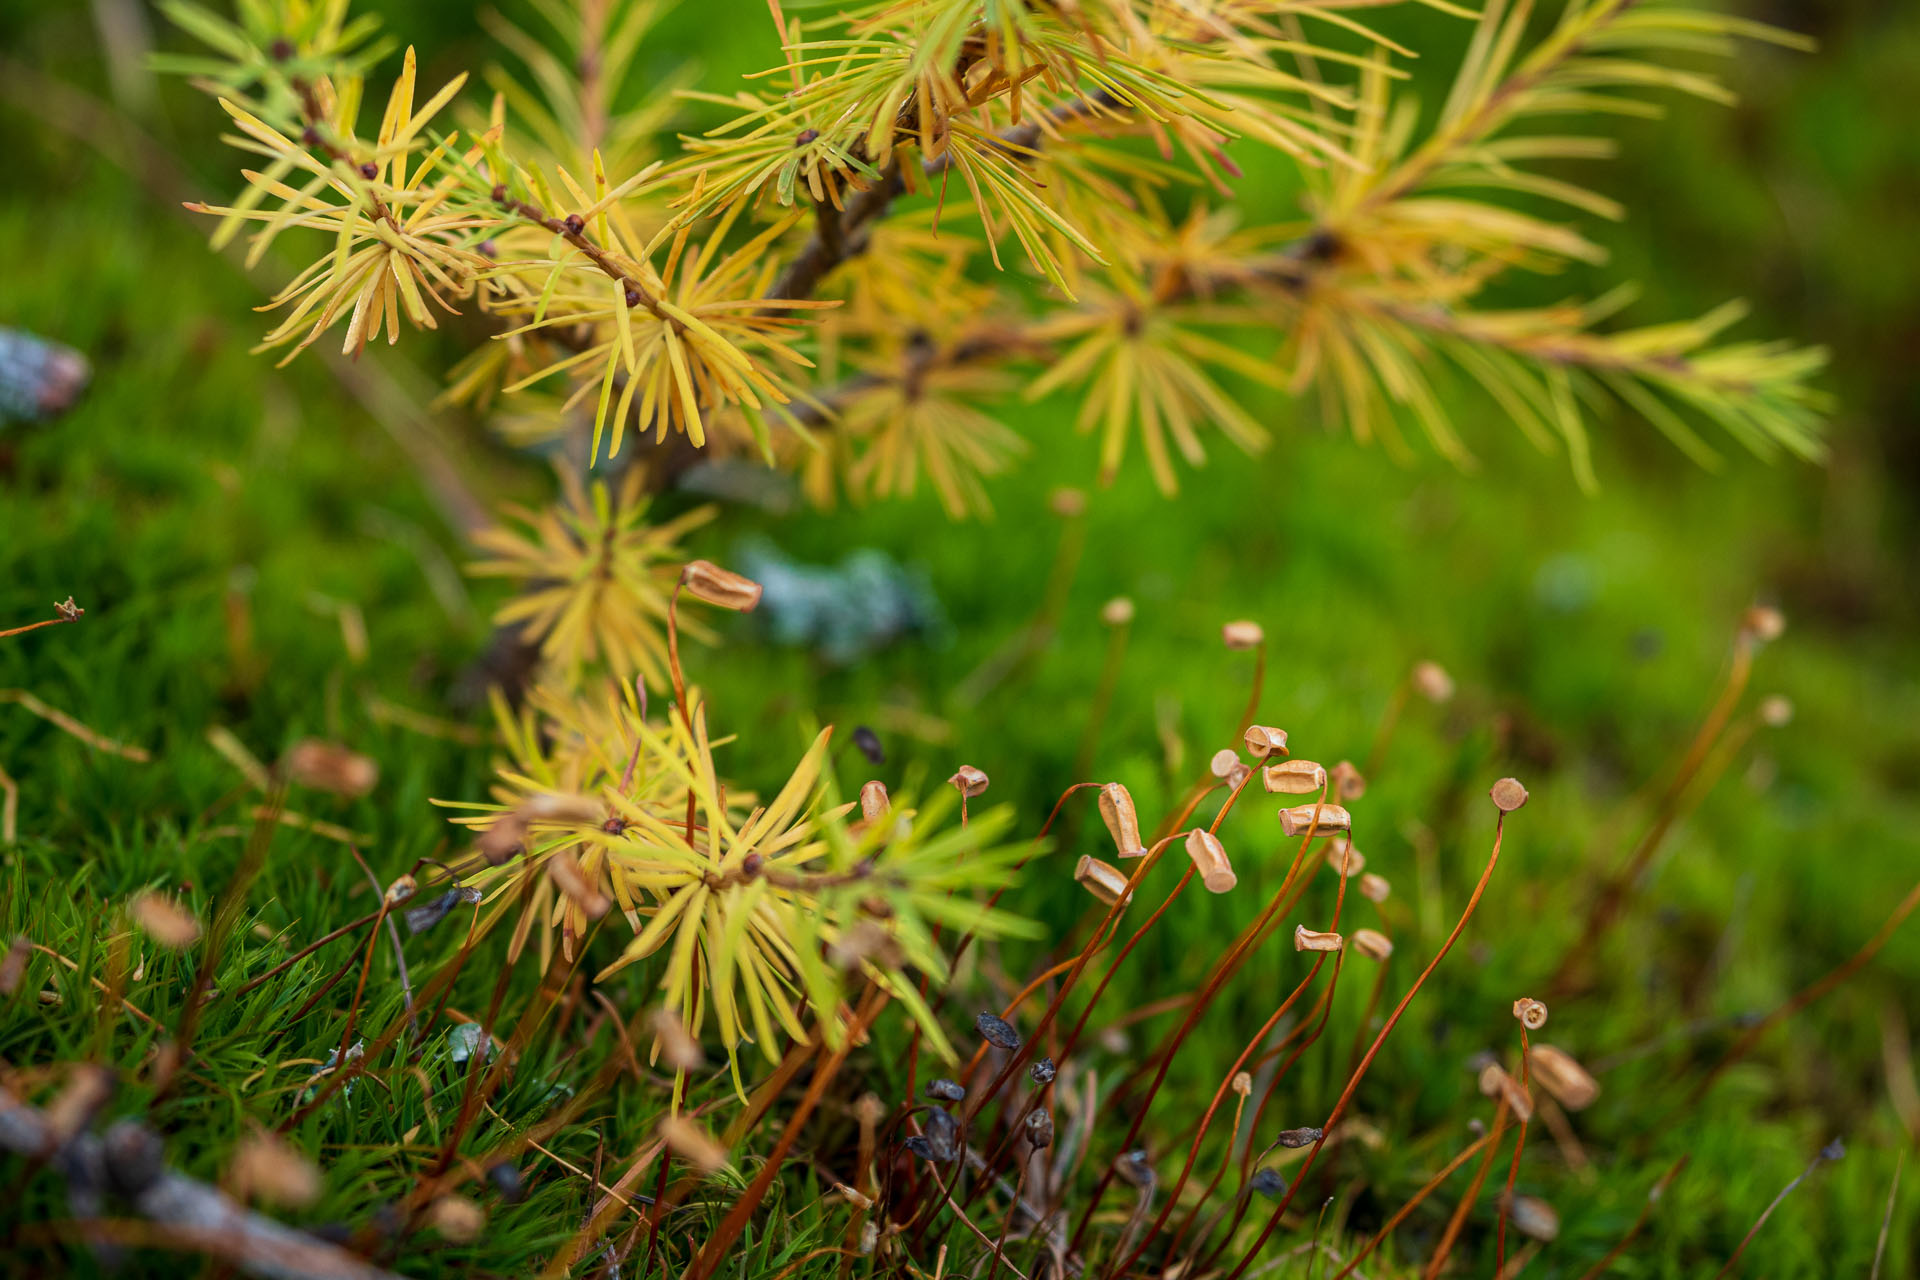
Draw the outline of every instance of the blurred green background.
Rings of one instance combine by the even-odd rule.
[[[1732,452],[1717,475],[1693,468],[1643,423],[1622,417],[1597,434],[1598,497],[1480,406],[1460,418],[1481,467],[1394,463],[1278,398],[1253,401],[1276,444],[1252,464],[1222,451],[1169,503],[1133,468],[1111,491],[1092,488],[1094,452],[1063,403],[1003,407],[1034,447],[1027,466],[993,485],[994,522],[951,525],[930,498],[848,511],[732,514],[695,546],[724,563],[753,530],[809,563],[876,546],[923,572],[951,622],[940,642],[909,641],[850,667],[764,644],[746,627],[690,663],[740,733],[726,765],[763,788],[800,752],[804,714],[881,732],[889,782],[976,763],[1034,827],[1084,755],[1158,814],[1234,728],[1251,665],[1218,644],[1223,620],[1258,619],[1274,648],[1262,718],[1289,728],[1297,755],[1363,760],[1394,690],[1417,659],[1440,661],[1462,686],[1447,708],[1413,703],[1358,814],[1371,866],[1392,877],[1407,953],[1428,954],[1485,858],[1487,783],[1514,772],[1534,791],[1474,929],[1391,1047],[1371,1115],[1399,1134],[1456,1126],[1477,1100],[1467,1059],[1510,1038],[1509,1003],[1550,974],[1600,873],[1618,864],[1644,816],[1634,798],[1681,750],[1713,695],[1742,609],[1777,603],[1790,627],[1760,658],[1754,689],[1794,700],[1792,725],[1764,732],[1668,843],[1606,953],[1602,987],[1554,1010],[1550,1039],[1607,1070],[1603,1101],[1579,1121],[1600,1176],[1582,1183],[1543,1144],[1521,1181],[1559,1206],[1566,1227],[1538,1270],[1576,1276],[1625,1229],[1655,1175],[1683,1153],[1694,1159],[1623,1274],[1691,1275],[1725,1257],[1767,1201],[1833,1136],[1851,1147],[1775,1214],[1749,1256],[1753,1275],[1865,1274],[1897,1151],[1915,1140],[1909,1047],[1920,1016],[1920,926],[1903,931],[1859,977],[1782,1030],[1690,1112],[1670,1082],[1718,1056],[1738,1015],[1768,1009],[1848,956],[1876,929],[1920,869],[1920,633],[1915,630],[1920,330],[1920,6],[1850,1],[1734,6],[1822,41],[1810,57],[1750,46],[1726,72],[1740,106],[1681,104],[1662,122],[1620,122],[1623,157],[1588,178],[1632,209],[1624,224],[1588,228],[1614,255],[1593,279],[1538,281],[1505,301],[1545,301],[1625,276],[1644,286],[1628,321],[1689,317],[1735,295],[1755,305],[1740,334],[1826,344],[1837,408],[1826,466],[1766,465]],[[283,371],[250,354],[264,294],[168,200],[222,196],[236,185],[213,104],[140,68],[144,40],[178,43],[144,7],[112,0],[51,6],[7,0],[0,16],[0,321],[73,345],[95,362],[95,383],[76,411],[43,427],[0,427],[0,627],[32,620],[72,593],[86,621],[0,644],[0,688],[22,688],[157,757],[144,765],[96,753],[14,706],[0,704],[0,767],[19,782],[22,844],[7,852],[8,927],[84,933],[90,903],[155,882],[218,890],[241,844],[205,833],[229,821],[245,785],[205,736],[224,724],[265,760],[310,733],[341,738],[381,760],[379,789],[325,816],[372,835],[368,856],[388,876],[449,838],[428,797],[478,797],[489,752],[402,730],[369,708],[385,703],[450,717],[500,594],[460,580],[463,549],[405,446],[429,438],[486,501],[545,493],[544,470],[462,417],[420,411],[456,347],[423,340],[367,355],[392,395],[376,413],[314,352]],[[254,900],[266,922],[313,936],[365,886],[335,844],[285,831]],[[657,75],[694,60],[709,88],[776,56],[760,5],[722,23],[713,4],[680,6],[650,45]],[[1238,897],[1184,902],[1115,989],[1121,1004],[1166,995],[1251,908]],[[1048,498],[1063,483],[1088,489],[1083,546],[1050,643],[973,706],[954,692],[1035,618],[1067,530]],[[374,3],[434,81],[494,57],[467,4]],[[1217,1008],[1203,1030],[1219,1054],[1182,1056],[1170,1097],[1205,1091],[1291,967],[1292,952],[1256,961],[1254,989]],[[1090,821],[1008,900],[1063,932],[1082,910],[1071,859],[1105,840]],[[1347,983],[1326,1053],[1302,1061],[1294,1123],[1317,1119],[1340,1075],[1366,992]],[[1379,25],[1427,51],[1421,83],[1439,85],[1468,28],[1440,14],[1392,12]],[[1099,606],[1124,593],[1138,606],[1103,720],[1093,704],[1112,640]],[[1911,1274],[1920,1179],[1908,1180],[1884,1275]],[[0,1052],[18,1063],[46,1050],[34,1009],[12,1004]],[[1290,215],[1289,185],[1257,169],[1243,193],[1250,220]],[[340,602],[364,615],[369,656],[356,663],[342,643]],[[1276,849],[1234,853],[1244,883],[1259,884]]]

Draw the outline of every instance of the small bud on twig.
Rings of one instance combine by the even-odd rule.
[[[1036,1150],[1051,1148],[1054,1140],[1054,1123],[1050,1112],[1042,1107],[1029,1113],[1024,1124],[1025,1134],[1031,1147]]]
[[[958,1121],[948,1112],[941,1108],[935,1107],[930,1109],[926,1116],[924,1136],[932,1153],[932,1158],[942,1163],[951,1163],[961,1156],[961,1147]]]
[[[1276,1139],[1276,1145],[1288,1149],[1297,1149],[1313,1145],[1324,1137],[1324,1129],[1317,1127],[1304,1127],[1281,1132]]]
[[[1362,928],[1355,931],[1351,938],[1352,950],[1373,960],[1382,961],[1390,957],[1394,949],[1393,943],[1385,934],[1370,928]]]
[[[1455,685],[1449,673],[1438,664],[1429,660],[1417,662],[1411,674],[1412,687],[1429,701],[1436,704],[1441,704],[1451,700],[1455,692]]]
[[[1746,611],[1741,623],[1741,635],[1756,643],[1765,644],[1777,639],[1783,634],[1786,623],[1784,616],[1779,610],[1769,606],[1755,606]]]
[[[146,889],[135,896],[128,905],[128,916],[158,945],[169,950],[180,950],[192,945],[201,935],[200,925],[193,915],[168,896]]]
[[[976,798],[985,792],[990,784],[990,779],[983,771],[971,765],[961,765],[948,780],[950,784],[956,787],[966,799]]]
[[[1248,751],[1258,759],[1266,759],[1275,756],[1285,756],[1288,752],[1288,736],[1285,731],[1271,726],[1253,725],[1247,729],[1244,739]]]
[[[965,1089],[955,1081],[944,1078],[936,1078],[927,1084],[926,1091],[928,1097],[951,1102],[962,1102],[966,1095]]]
[[[702,559],[689,562],[683,567],[680,581],[692,596],[714,606],[742,612],[752,611],[761,600],[762,588],[759,583]]]
[[[1549,1203],[1536,1197],[1525,1195],[1514,1196],[1509,1208],[1510,1218],[1517,1231],[1533,1239],[1545,1242],[1557,1238],[1560,1228],[1560,1221],[1557,1213]]]
[[[1345,808],[1332,804],[1306,804],[1279,810],[1279,816],[1284,834],[1289,837],[1300,836],[1311,830],[1318,835],[1332,835],[1350,832],[1351,816]]]
[[[662,1137],[673,1152],[702,1173],[714,1172],[727,1164],[726,1151],[703,1127],[685,1115],[672,1114],[662,1118],[659,1128]]]
[[[241,1199],[256,1199],[282,1207],[299,1208],[313,1203],[322,1191],[320,1170],[271,1131],[250,1136],[242,1143],[229,1169],[229,1179],[234,1194]]]
[[[1365,779],[1351,762],[1343,760],[1337,763],[1330,772],[1334,799],[1344,803],[1360,799],[1365,793],[1367,784]]]
[[[1117,1175],[1127,1184],[1136,1188],[1149,1188],[1157,1184],[1157,1175],[1144,1148],[1136,1148],[1122,1154],[1115,1159],[1114,1168]]]
[[[1532,1105],[1525,1089],[1497,1063],[1488,1063],[1479,1071],[1478,1086],[1483,1095],[1502,1099],[1517,1118],[1524,1122],[1532,1118]]]
[[[1222,748],[1210,758],[1210,771],[1215,778],[1226,779],[1241,762],[1237,753],[1230,748]]]
[[[1135,615],[1135,605],[1131,599],[1121,595],[1110,600],[1102,607],[1100,615],[1101,621],[1109,627],[1120,627],[1130,624]]]
[[[612,906],[609,898],[588,882],[571,849],[555,850],[546,860],[545,869],[560,892],[590,920],[601,919]]]
[[[370,792],[379,780],[379,768],[375,761],[340,744],[314,739],[305,739],[291,747],[281,761],[282,770],[293,783],[349,798],[357,798]]]
[[[1310,794],[1318,792],[1327,786],[1328,780],[1325,769],[1318,763],[1308,760],[1288,760],[1264,766],[1262,770],[1263,783],[1267,792],[1289,794]]]
[[[1592,1104],[1600,1092],[1600,1086],[1578,1062],[1562,1050],[1550,1044],[1535,1044],[1530,1047],[1528,1059],[1532,1080],[1569,1111],[1578,1111]]]
[[[695,1071],[705,1065],[704,1053],[699,1043],[689,1032],[680,1018],[668,1009],[660,1006],[649,1015],[648,1024],[653,1033],[659,1058],[677,1072]]]
[[[484,1230],[486,1222],[485,1211],[472,1200],[461,1196],[444,1196],[434,1201],[427,1212],[427,1220],[441,1236],[453,1243],[469,1243],[478,1238]]]
[[[1544,1026],[1548,1019],[1548,1009],[1545,1004],[1535,999],[1522,997],[1513,1003],[1513,1014],[1527,1030],[1534,1031]]]
[[[1125,859],[1141,857],[1147,852],[1143,843],[1135,805],[1127,789],[1121,783],[1106,783],[1099,788],[1098,806],[1102,819],[1114,842],[1119,857]]]
[[[1264,632],[1258,623],[1247,620],[1239,620],[1226,623],[1222,629],[1222,641],[1229,650],[1246,650],[1256,648],[1264,641]]]
[[[1200,874],[1204,886],[1210,892],[1218,894],[1230,891],[1237,883],[1237,877],[1230,864],[1222,844],[1213,834],[1201,828],[1194,828],[1188,835],[1185,842],[1186,852]]]
[[[865,820],[871,822],[883,817],[888,811],[890,803],[888,792],[884,784],[877,780],[871,780],[862,785],[859,798],[862,815]]]
[[[1128,877],[1115,866],[1084,854],[1075,867],[1075,880],[1109,906],[1129,903],[1133,894],[1127,889]]]
[[[1336,952],[1342,949],[1343,943],[1342,935],[1336,932],[1324,932],[1311,930],[1302,925],[1297,925],[1294,937],[1296,951]]]
[[[1386,878],[1375,873],[1367,872],[1360,877],[1359,890],[1364,897],[1377,904],[1385,902],[1391,894],[1391,884]]]
[[[1509,777],[1497,781],[1490,790],[1490,795],[1497,808],[1504,812],[1512,812],[1523,806],[1529,798],[1526,788],[1516,779]]]
[[[1350,839],[1339,838],[1330,842],[1326,854],[1326,860],[1329,867],[1343,877],[1351,877],[1363,873],[1366,863],[1365,856],[1353,846]]]
[[[1022,1043],[1020,1035],[1012,1025],[1003,1019],[989,1012],[982,1012],[976,1016],[975,1024],[978,1032],[988,1043],[998,1048],[1009,1051],[1018,1049]]]

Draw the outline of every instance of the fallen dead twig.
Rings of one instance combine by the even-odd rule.
[[[74,1180],[90,1179],[92,1188],[114,1187],[157,1231],[127,1229],[137,1225],[90,1215],[81,1225],[82,1238],[94,1244],[147,1244],[185,1248],[219,1257],[250,1274],[273,1280],[394,1280],[392,1273],[373,1266],[349,1252],[242,1207],[218,1189],[165,1167],[160,1138],[136,1122],[119,1121],[102,1137],[81,1131],[63,1140],[44,1114],[0,1086],[0,1147],[21,1155],[46,1160]]]
[[[146,763],[152,761],[151,753],[141,747],[121,742],[96,732],[72,716],[49,705],[24,688],[0,689],[0,703],[13,703],[93,747],[137,762]]]

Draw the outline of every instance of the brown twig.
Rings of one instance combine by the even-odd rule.
[[[64,602],[56,602],[54,606],[57,616],[53,618],[5,630],[0,630],[0,639],[24,634],[44,628],[62,625],[79,621],[86,611],[75,604],[73,599],[70,595]]]

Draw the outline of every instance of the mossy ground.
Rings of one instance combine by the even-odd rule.
[[[1550,1140],[1533,1142],[1519,1186],[1556,1204],[1565,1226],[1532,1273],[1577,1276],[1623,1233],[1661,1170],[1692,1157],[1618,1275],[1692,1276],[1718,1267],[1771,1197],[1832,1137],[1849,1145],[1775,1213],[1747,1256],[1756,1276],[1865,1274],[1905,1130],[1893,1102],[1920,1014],[1920,925],[1907,928],[1855,979],[1777,1032],[1695,1106],[1686,1089],[1732,1040],[1731,1018],[1773,1006],[1853,953],[1915,880],[1920,817],[1910,424],[1914,392],[1894,356],[1920,327],[1910,291],[1913,136],[1893,125],[1920,23],[1865,6],[1837,6],[1813,59],[1754,54],[1734,79],[1752,105],[1726,115],[1687,107],[1672,126],[1632,127],[1617,183],[1636,215],[1608,239],[1659,315],[1751,295],[1768,330],[1834,345],[1841,413],[1825,470],[1730,459],[1720,475],[1691,470],[1640,425],[1618,422],[1599,448],[1604,491],[1593,499],[1481,412],[1475,474],[1390,461],[1314,424],[1306,406],[1267,403],[1275,445],[1256,462],[1221,453],[1169,504],[1137,472],[1089,496],[1086,545],[1051,644],[971,707],[952,691],[1033,619],[1062,534],[1049,491],[1091,479],[1092,451],[1057,404],[1009,407],[1034,456],[992,490],[997,520],[950,525],[931,500],[730,521],[695,544],[718,561],[752,527],[809,561],[875,545],[924,570],[955,624],[946,645],[905,644],[849,669],[763,645],[743,626],[689,664],[740,734],[725,764],[746,783],[773,783],[802,748],[802,715],[880,729],[888,780],[975,763],[1036,827],[1083,753],[1159,815],[1233,729],[1251,666],[1217,642],[1224,619],[1258,619],[1274,651],[1261,718],[1285,726],[1302,756],[1364,759],[1394,687],[1421,657],[1444,663],[1462,690],[1444,710],[1412,703],[1361,806],[1361,847],[1396,886],[1393,996],[1444,934],[1481,865],[1492,830],[1485,785],[1512,772],[1534,793],[1471,930],[1402,1023],[1359,1101],[1380,1139],[1342,1157],[1335,1215],[1358,1230],[1392,1210],[1487,1112],[1467,1060],[1514,1039],[1508,1006],[1552,972],[1603,869],[1616,865],[1645,819],[1643,786],[1669,767],[1712,698],[1738,615],[1756,597],[1780,603],[1791,627],[1759,660],[1754,690],[1792,698],[1795,721],[1761,733],[1668,843],[1601,957],[1598,989],[1555,1006],[1547,1038],[1589,1061],[1619,1060],[1578,1126],[1595,1170],[1576,1177]],[[440,717],[485,639],[495,588],[460,583],[461,550],[405,454],[316,358],[280,370],[249,353],[261,292],[137,178],[9,95],[0,106],[0,318],[78,346],[97,363],[96,383],[76,412],[48,426],[0,430],[0,626],[31,620],[71,592],[89,611],[83,623],[0,643],[0,679],[153,756],[143,764],[91,749],[17,706],[0,703],[0,765],[20,784],[20,842],[0,855],[0,929],[55,949],[0,1006],[0,1057],[15,1072],[90,1056],[131,1070],[157,1039],[137,1020],[102,1021],[91,987],[126,899],[143,885],[177,890],[206,917],[243,857],[252,791],[207,735],[224,727],[264,760],[308,734],[339,738],[381,763],[380,786],[356,803],[296,794],[294,808],[355,830],[383,879],[455,838],[428,798],[480,796],[491,752],[398,727],[372,711],[382,701]],[[347,952],[341,943],[279,982],[212,1006],[191,1071],[153,1115],[184,1168],[214,1178],[245,1131],[281,1120],[344,1027],[345,996],[284,1021]],[[294,1135],[328,1170],[326,1195],[302,1220],[360,1222],[411,1184],[409,1154],[437,1135],[431,1097],[458,1084],[433,1046],[419,1077],[362,1086],[301,1122]],[[374,890],[336,841],[278,829],[217,985],[227,988],[371,905]],[[1184,897],[1108,993],[1116,1013],[1188,987],[1275,870],[1251,816],[1235,849],[1243,893]],[[480,1244],[408,1250],[402,1268],[525,1275],[575,1232],[588,1201],[582,1180],[541,1160],[527,1202],[498,1210]],[[1148,1126],[1178,1132],[1300,964],[1275,948],[1200,1025]],[[535,1041],[496,1106],[496,1130],[546,1113],[615,1051],[607,1033],[580,1047],[579,1024]],[[797,1167],[731,1274],[762,1275],[838,1237],[843,1217]],[[97,90],[105,84],[85,10],[13,6],[0,19],[9,54]],[[578,1166],[626,1157],[650,1131],[664,1098],[628,1087],[601,1101],[545,1145]],[[1368,985],[1349,975],[1325,1036],[1280,1095],[1288,1123],[1317,1123],[1343,1077]],[[46,1271],[79,1254],[48,1245],[42,1226],[66,1215],[56,1180],[40,1174],[0,1214],[7,1268]],[[1064,934],[1085,910],[1069,868],[1101,835],[1090,816],[1006,901]],[[224,189],[207,105],[169,88],[154,135],[196,192]],[[456,417],[434,425],[486,498],[540,493],[541,469]],[[766,57],[752,36],[679,13],[658,53],[731,69]],[[394,28],[449,64],[482,56],[460,5],[391,6]],[[153,953],[128,999],[167,1026],[183,1008],[188,964]],[[1109,635],[1098,608],[1121,593],[1138,604],[1108,715],[1089,724]],[[1023,980],[1035,952],[1011,945],[968,972],[958,1011],[986,1005],[997,973]],[[1910,1275],[1920,1177],[1907,1180],[1883,1275]],[[376,949],[362,1021],[385,1026],[401,998],[386,947]],[[897,1092],[898,1027],[855,1062],[864,1085]],[[1451,1207],[1458,1181],[1415,1217],[1401,1240],[1416,1260]],[[456,986],[453,1005],[479,1017],[494,980],[481,954]],[[681,1212],[672,1235],[695,1239],[728,1198],[720,1185]],[[408,946],[415,975],[431,972],[458,940],[429,933]],[[1490,1193],[1462,1252],[1490,1271]],[[365,617],[365,660],[343,645],[339,601]],[[432,370],[439,355],[426,344],[400,356]],[[1131,1031],[1151,1045],[1167,1017]]]

